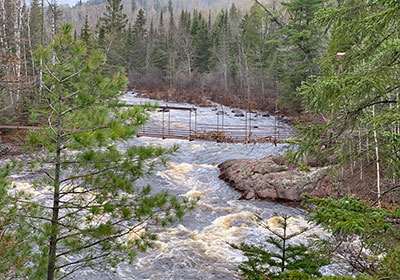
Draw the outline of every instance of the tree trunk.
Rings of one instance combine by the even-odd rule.
[[[54,280],[56,265],[57,240],[58,236],[58,230],[57,230],[59,219],[60,190],[61,160],[62,138],[62,96],[62,65],[60,65],[60,70],[59,77],[60,81],[59,84],[58,107],[57,135],[56,153],[55,164],[54,189],[53,201],[52,214],[52,218],[51,223],[52,227],[49,245],[48,272],[47,276],[47,280]]]

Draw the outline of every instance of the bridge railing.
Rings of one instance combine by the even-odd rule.
[[[224,125],[223,127],[216,125],[199,123],[195,125],[189,126],[183,122],[174,122],[172,123],[164,124],[164,126],[156,123],[148,123],[138,134],[138,136],[144,136],[164,138],[171,138],[186,139],[190,140],[199,139],[226,142],[265,141],[278,142],[292,137],[292,134],[289,128],[284,126],[261,126],[255,125],[251,126],[239,125]]]

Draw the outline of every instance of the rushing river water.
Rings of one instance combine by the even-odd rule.
[[[230,247],[229,242],[239,244],[245,241],[249,243],[258,244],[264,241],[268,234],[267,230],[258,226],[252,219],[254,213],[269,221],[273,227],[276,223],[276,216],[287,215],[294,217],[291,221],[291,231],[307,226],[303,210],[264,201],[252,201],[238,200],[240,194],[218,178],[219,172],[217,165],[225,160],[241,158],[258,158],[269,155],[283,152],[285,146],[266,143],[250,144],[246,150],[245,144],[230,144],[200,141],[191,141],[140,137],[120,144],[121,149],[133,145],[158,145],[164,147],[169,147],[177,143],[180,147],[179,153],[171,158],[167,166],[159,170],[151,176],[140,180],[139,184],[151,184],[154,190],[158,191],[167,189],[171,194],[184,197],[201,197],[195,210],[189,213],[180,221],[166,228],[160,230],[154,248],[139,256],[134,264],[121,264],[116,269],[115,274],[101,271],[87,270],[77,274],[73,279],[88,280],[95,280],[109,279],[118,280],[195,279],[239,279],[237,265],[245,259],[240,252]],[[205,121],[215,121],[216,113],[212,108],[198,108],[198,116]],[[266,125],[276,123],[275,117],[259,117],[253,122]],[[225,116],[225,123],[244,122],[244,118],[236,117],[231,113]],[[148,100],[135,97],[131,94],[127,94],[125,98],[128,103],[140,103]],[[174,116],[184,119],[187,112],[179,112]],[[155,112],[152,117],[154,121],[159,119],[159,113]],[[316,228],[312,232],[322,232]],[[191,106],[186,103],[179,106]]]

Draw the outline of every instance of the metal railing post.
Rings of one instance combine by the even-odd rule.
[[[189,113],[189,142],[191,139],[191,133],[192,119],[192,110],[190,110]]]
[[[164,116],[165,110],[163,107],[162,112],[162,139],[165,139],[164,128]]]

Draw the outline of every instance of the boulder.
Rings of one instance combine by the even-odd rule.
[[[242,111],[239,109],[234,109],[233,108],[232,113],[234,113],[234,116],[237,117],[244,117],[244,115],[243,111]]]
[[[329,195],[330,183],[329,176],[327,173],[328,167],[319,167],[311,168],[306,171],[301,171],[292,167],[288,166],[282,156],[278,155],[274,155],[259,159],[245,159],[231,160],[224,162],[219,165],[221,179],[227,182],[235,189],[243,193],[242,199],[252,199],[289,201],[298,202],[302,200],[302,194],[305,193],[324,197]]]

